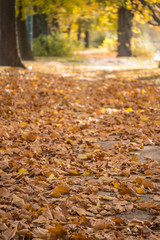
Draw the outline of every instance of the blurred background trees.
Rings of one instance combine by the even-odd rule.
[[[10,14],[6,16],[2,13],[0,17],[0,44],[1,56],[0,65],[7,64],[8,59],[3,64],[4,56],[8,55],[4,40],[6,35],[8,44],[12,46],[12,50],[10,50],[10,56],[13,49],[17,49],[17,57],[14,59],[33,60],[33,54],[36,56],[64,56],[71,55],[76,51],[82,50],[86,48],[102,48],[106,51],[112,51],[117,52],[117,56],[131,56],[146,55],[150,56],[153,54],[155,47],[159,46],[160,36],[159,38],[160,24],[160,5],[159,0],[73,0],[20,0],[16,0],[12,9],[12,13],[16,6],[16,14],[17,18],[15,24],[13,37],[17,31],[18,37],[18,41],[14,40],[14,44],[9,36],[10,28],[9,24]],[[4,1],[0,0],[1,11],[9,11]],[[33,19],[27,30],[28,17]],[[19,65],[11,60],[13,65]],[[7,65],[12,65],[9,61]]]

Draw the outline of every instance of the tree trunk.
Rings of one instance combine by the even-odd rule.
[[[33,18],[33,37],[36,38],[41,34],[43,34],[47,35],[51,34],[51,29],[50,31],[49,25],[46,19],[47,16],[44,14],[36,14],[38,15],[34,15]]]
[[[21,14],[20,14],[17,19],[18,33],[18,37],[20,52],[21,56],[23,60],[34,60],[33,54],[31,50],[28,34],[26,24],[26,20],[21,20]]]
[[[89,48],[89,31],[87,29],[85,32],[85,40],[84,38],[85,42],[85,48]]]
[[[21,67],[25,67],[24,66],[21,61],[18,48],[17,37],[16,25],[15,6],[15,0],[9,1],[11,0],[0,0],[0,65],[3,66]]]
[[[118,12],[118,47],[118,55],[119,57],[124,56],[131,56],[132,54],[131,49],[131,45],[132,29],[132,25],[133,13],[129,10],[123,7],[121,7]]]
[[[67,30],[68,38],[70,35],[72,27],[72,23],[70,23]]]
[[[82,31],[80,23],[78,25],[77,36],[77,40],[80,41],[81,39],[81,33]]]

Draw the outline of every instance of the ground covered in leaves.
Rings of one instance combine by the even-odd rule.
[[[130,70],[120,69],[108,70],[94,66],[80,64],[74,65],[49,62],[51,63],[26,63],[27,70],[8,68],[0,68],[0,204],[0,239],[7,240],[13,239],[34,240],[46,239],[51,240],[141,240],[145,239],[152,240],[160,240],[160,158],[154,159],[154,151],[152,159],[146,156],[142,162],[139,157],[145,146],[150,147],[150,151],[159,150],[160,140],[160,70],[154,68]]]

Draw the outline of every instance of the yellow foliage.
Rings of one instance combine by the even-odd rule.
[[[27,170],[28,169],[22,168],[19,170],[19,174],[25,173]]]

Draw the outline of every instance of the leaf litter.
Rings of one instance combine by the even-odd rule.
[[[156,69],[121,71],[108,72],[104,70],[85,69],[85,66],[56,65],[48,64],[43,73],[44,64],[30,64],[30,67],[26,70],[7,68],[0,71],[0,156],[1,163],[0,168],[0,238],[6,240],[15,239],[46,239],[53,240],[57,239],[90,240],[141,240],[145,239],[152,240],[158,240],[160,235],[160,173],[159,160],[155,158],[139,161],[139,153],[147,146],[159,147],[160,141],[160,86],[157,80],[160,76],[160,71]],[[150,78],[156,75],[156,81]]]

